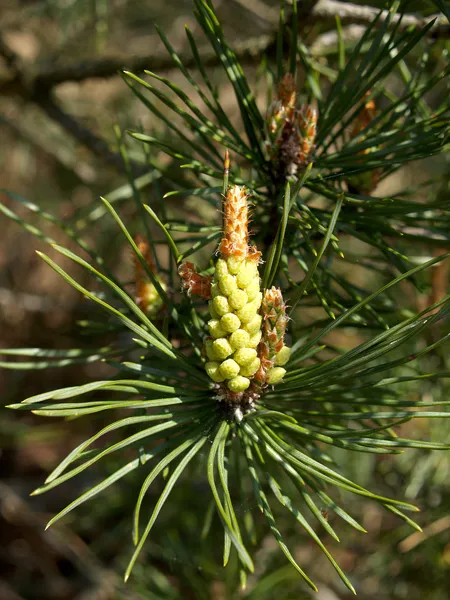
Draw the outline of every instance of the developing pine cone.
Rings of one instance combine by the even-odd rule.
[[[269,108],[266,119],[269,133],[270,158],[276,165],[281,177],[296,177],[299,171],[303,171],[307,166],[314,148],[317,120],[317,112],[310,104],[296,105],[296,95],[294,78],[290,72],[283,76],[278,85],[278,99]]]
[[[143,266],[136,255],[134,258],[135,262],[135,294],[136,302],[143,311],[151,317],[157,316],[161,311],[163,307],[163,302],[152,282],[150,280]],[[135,238],[136,245],[146,261],[148,266],[152,273],[156,273],[156,268],[153,259],[149,243],[139,233]],[[165,290],[166,288],[165,283],[160,281],[161,287]]]
[[[267,315],[260,309],[263,302],[258,268],[260,253],[255,246],[248,245],[248,197],[244,188],[233,186],[228,189],[224,204],[224,236],[219,246],[220,257],[216,263],[211,290],[212,299],[209,303],[211,319],[207,322],[210,336],[205,343],[205,351],[208,361],[205,366],[208,376],[222,388],[224,398],[233,403],[252,405],[252,399],[259,397],[259,392],[265,385],[279,383],[286,372],[281,366],[289,359],[289,353],[283,345],[286,318],[280,291],[273,302],[266,301],[271,313]],[[273,347],[271,334],[274,326],[277,337]],[[268,297],[272,299],[273,294],[271,289]],[[270,335],[266,340],[266,328]]]

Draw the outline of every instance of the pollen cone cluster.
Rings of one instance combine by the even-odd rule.
[[[211,289],[212,298],[208,304],[211,318],[208,322],[209,336],[205,343],[205,351],[208,361],[205,366],[208,375],[216,383],[222,383],[230,393],[240,394],[249,388],[251,379],[261,366],[257,353],[257,348],[261,339],[262,318],[259,312],[262,300],[258,267],[260,253],[248,244],[248,217],[247,194],[244,188],[232,185],[228,190],[224,202],[224,236],[219,246],[220,257],[216,264]]]
[[[163,307],[163,302],[152,282],[150,280],[143,266],[137,256],[135,256],[135,292],[136,302],[141,309],[151,317],[157,316]],[[156,270],[149,244],[139,233],[135,238],[136,245],[143,256],[150,270],[155,274]],[[160,282],[162,288],[165,289],[166,287],[164,283]]]
[[[287,362],[290,353],[283,343],[287,320],[284,303],[280,291],[273,288],[265,293],[264,299],[261,291],[258,268],[260,252],[248,243],[248,215],[247,194],[244,188],[232,185],[228,190],[224,202],[224,236],[218,248],[220,256],[216,264],[212,282],[209,309],[211,318],[208,322],[209,336],[205,341],[206,371],[210,378],[221,386],[224,397],[231,402],[246,402],[249,406],[266,385],[278,383],[286,372],[281,366]]]
[[[193,263],[186,261],[180,265],[178,272],[183,281],[182,287],[189,296],[196,295],[207,300],[211,298],[211,289],[212,277],[200,275],[197,271]]]
[[[282,177],[296,176],[299,170],[304,170],[310,161],[310,157],[314,149],[314,143],[316,135],[317,112],[310,104],[296,105],[296,95],[294,78],[291,73],[286,73],[280,81],[278,87],[278,100],[271,105],[268,111],[267,120],[270,142],[270,159],[275,162]]]
[[[255,381],[261,386],[268,384],[275,384],[282,380],[287,371],[282,367],[288,362],[291,353],[290,348],[284,345],[284,339],[288,318],[286,315],[286,306],[283,300],[282,294],[279,288],[271,287],[273,288],[265,290],[264,296],[262,302],[261,312],[263,316],[262,331],[262,338],[259,346],[260,368],[255,375]]]

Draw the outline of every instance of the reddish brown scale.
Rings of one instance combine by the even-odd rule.
[[[300,135],[300,150],[298,160],[299,165],[306,166],[310,155],[314,149],[314,143],[316,135],[317,115],[317,111],[315,111],[311,105],[306,105],[297,111],[297,118]]]
[[[293,75],[290,73],[286,73],[280,81],[277,89],[278,99],[270,105],[267,115],[267,119],[269,130],[272,135],[275,139],[273,140],[276,144],[279,140],[279,135],[285,123],[291,121],[295,109],[296,97],[295,83]]]
[[[362,110],[356,118],[351,132],[351,137],[354,137],[368,126],[375,117],[376,115],[376,105],[373,99],[366,102]],[[365,95],[366,99],[371,93],[369,90]]]
[[[262,338],[257,350],[261,363],[260,368],[255,375],[254,379],[260,387],[264,387],[266,384],[267,371],[274,366],[277,354],[283,346],[288,319],[286,315],[286,306],[279,288],[274,287],[265,290],[261,308],[261,315],[263,316],[262,333]]]
[[[181,264],[178,270],[179,274],[183,281],[182,284],[183,288],[189,296],[196,295],[206,300],[211,299],[211,288],[212,276],[205,276],[198,274],[195,267],[192,262],[187,261]]]
[[[134,240],[139,250],[143,256],[147,264],[152,272],[155,273],[156,269],[154,261],[150,244],[147,242],[141,234],[136,234]],[[144,268],[140,261],[136,255],[134,255],[135,263],[135,273],[141,275],[145,273]]]
[[[282,105],[285,109],[285,115],[287,119],[290,119],[294,110],[296,102],[296,98],[295,81],[293,75],[290,73],[286,73],[280,81],[278,85],[278,94],[280,101]]]
[[[224,176],[229,175],[230,162],[230,158],[228,149],[225,150],[224,167]]]
[[[281,176],[289,176],[296,175],[299,169],[304,169],[307,165],[311,155],[315,147],[314,143],[316,135],[317,115],[317,111],[310,105],[305,105],[298,108],[292,106],[289,110],[284,106],[283,111],[284,121],[281,126],[280,131],[273,144],[272,149],[272,159],[279,167]]]
[[[376,169],[371,171],[358,174],[349,178],[349,189],[355,188],[358,192],[371,193],[376,186],[381,176],[381,169]],[[366,102],[362,110],[357,116],[355,120],[350,134],[352,138],[355,137],[370,125],[376,115],[376,105],[373,99]],[[367,155],[375,149],[373,148],[366,148],[359,153],[359,155]],[[365,97],[366,98],[371,94],[370,90],[366,92]],[[362,141],[366,136],[362,136]]]
[[[135,293],[137,305],[146,312],[149,307],[147,302],[149,286],[153,286],[149,281],[148,276],[142,264],[136,254],[134,254],[135,282]],[[152,272],[155,273],[156,269],[150,244],[147,242],[141,234],[136,234],[134,240],[145,261]]]

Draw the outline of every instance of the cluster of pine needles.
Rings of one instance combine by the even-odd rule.
[[[132,92],[165,128],[161,136],[135,130],[129,134],[141,143],[149,174],[133,178],[125,138],[118,131],[117,143],[130,179],[127,193],[111,193],[68,224],[11,191],[9,197],[64,233],[79,253],[59,245],[38,227],[23,220],[9,206],[0,205],[1,212],[93,276],[93,289],[84,286],[47,254],[38,253],[48,265],[96,307],[93,320],[79,324],[91,339],[114,336],[115,341],[94,349],[49,350],[33,348],[0,351],[8,358],[0,366],[13,369],[46,369],[104,361],[114,369],[112,377],[35,395],[12,407],[47,417],[79,418],[109,411],[111,422],[71,451],[33,494],[50,491],[112,455],[124,458],[116,469],[87,490],[51,519],[49,526],[103,491],[106,503],[108,488],[134,473],[143,481],[132,516],[134,549],[124,577],[128,578],[175,485],[188,485],[192,477],[207,479],[211,494],[203,532],[206,536],[215,517],[223,526],[223,565],[236,553],[242,587],[255,568],[250,548],[265,529],[270,530],[284,555],[311,588],[317,589],[287,546],[276,519],[281,506],[324,553],[346,586],[354,593],[354,587],[326,548],[318,530],[339,539],[328,513],[334,513],[352,528],[365,531],[349,512],[349,493],[376,502],[411,526],[418,527],[409,515],[416,507],[399,499],[377,495],[346,476],[346,463],[336,464],[334,448],[350,453],[394,454],[413,449],[448,450],[449,444],[403,438],[398,427],[416,418],[439,419],[448,417],[447,400],[423,399],[420,390],[427,380],[443,386],[447,371],[425,372],[427,355],[437,356],[448,338],[444,324],[450,311],[450,295],[442,296],[418,312],[401,297],[401,289],[426,291],[431,270],[448,257],[449,231],[448,190],[432,182],[385,197],[377,195],[378,185],[408,163],[443,153],[449,148],[449,68],[446,43],[432,41],[428,35],[432,23],[423,28],[403,28],[399,2],[390,3],[387,17],[378,16],[354,47],[348,48],[339,21],[337,65],[317,60],[297,34],[297,3],[293,0],[289,21],[282,8],[275,62],[263,58],[258,77],[267,84],[267,102],[257,98],[209,0],[194,0],[196,18],[235,94],[240,119],[229,118],[192,33],[185,28],[195,67],[188,70],[162,31],[158,32],[177,68],[199,100],[198,106],[184,89],[166,78],[146,70],[144,77],[125,71],[122,76]],[[271,325],[263,300],[254,310],[263,329],[253,347],[238,306],[219,312],[211,299],[214,286],[224,295],[223,276],[233,284],[238,269],[218,275],[216,248],[224,235],[221,212],[228,191],[244,189],[250,194],[252,243],[258,250],[257,294],[283,294],[283,330],[264,356],[261,345],[281,322],[278,312]],[[98,220],[110,220],[135,258],[134,285],[118,280],[107,260],[84,237]],[[197,210],[176,220],[167,214],[167,202],[195,197]],[[254,504],[242,519],[234,505],[242,493],[253,494]],[[248,359],[228,342],[238,326],[247,345]],[[147,516],[149,490],[158,478],[163,479],[163,489]],[[136,218],[127,225],[120,215],[126,202],[135,203]],[[230,350],[220,359],[210,350],[217,339]],[[349,348],[339,346],[343,334],[356,342]],[[284,361],[275,356],[283,347],[292,349]],[[161,181],[169,190],[164,197],[158,192]],[[153,195],[148,205],[144,195],[150,186]],[[249,300],[248,288],[241,286],[240,295]],[[223,157],[232,156],[224,175]],[[277,381],[267,373],[279,368]],[[163,247],[169,254],[168,262],[161,259]],[[356,284],[351,271],[362,273]],[[198,268],[187,260],[195,254]],[[214,208],[215,221],[205,217]],[[231,289],[223,297],[231,302]]]

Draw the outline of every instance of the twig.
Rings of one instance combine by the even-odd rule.
[[[23,309],[30,312],[41,312],[45,313],[54,311],[56,308],[60,308],[64,307],[55,303],[46,296],[37,294],[25,293],[21,293],[16,291],[12,291],[4,287],[0,287],[0,306],[5,307],[13,306],[16,309]]]
[[[0,54],[4,59],[7,65],[11,70],[16,71],[18,67],[18,57],[6,44],[1,34],[0,35]]]
[[[62,83],[71,81],[78,82],[93,78],[107,78],[117,76],[123,68],[138,73],[148,68],[154,71],[166,71],[174,67],[173,61],[169,56],[163,55],[158,56],[152,55],[127,55],[115,57],[103,57],[60,66],[48,66],[35,75],[29,78],[29,86],[37,92],[42,92]],[[333,0],[303,0],[299,5],[299,20],[301,27],[305,25],[306,20],[311,21],[334,22],[337,14],[343,23],[362,24],[370,23],[378,13],[378,8]],[[274,35],[264,35],[248,39],[233,47],[241,63],[253,63],[260,58],[261,52],[268,51],[274,40]],[[399,27],[403,29],[413,26],[423,27],[435,18],[435,25],[428,32],[437,36],[450,36],[450,25],[444,16],[439,14],[428,17],[422,17],[409,14],[405,14]],[[204,65],[209,67],[218,65],[219,60],[216,54],[209,48],[205,48],[200,51]],[[193,67],[195,63],[191,55],[181,56],[185,68]],[[400,16],[396,14],[392,20],[392,24],[398,23]],[[383,19],[388,15],[387,11],[382,11]],[[0,54],[4,55],[0,42]],[[238,0],[241,4],[244,0]]]
[[[175,67],[173,60],[169,55],[144,55],[139,56],[105,57],[58,67],[49,66],[36,75],[32,81],[33,88],[37,91],[47,90],[61,83],[70,81],[78,82],[91,78],[107,78],[117,76],[124,68],[138,74],[146,69],[154,71],[166,71]],[[261,52],[266,50],[273,40],[273,36],[263,35],[247,40],[234,48],[242,62],[260,60]],[[200,51],[203,64],[207,67],[219,65],[219,59],[212,49],[205,48]],[[192,55],[188,55],[180,57],[186,68],[195,66],[195,61]]]
[[[14,134],[17,137],[36,149],[40,153],[49,157],[59,165],[72,173],[85,185],[91,185],[95,177],[95,171],[87,161],[81,161],[69,151],[66,152],[60,148],[55,148],[45,137],[45,135],[32,135],[18,118],[12,120],[0,113],[0,125],[9,128]]]
[[[446,516],[439,519],[425,528],[422,532],[415,532],[400,542],[398,546],[399,552],[405,553],[410,551],[417,546],[431,537],[440,533],[450,528],[450,517]]]
[[[120,155],[110,150],[107,142],[82,125],[78,120],[64,111],[54,100],[49,89],[41,89],[35,85],[35,81],[25,73],[18,57],[5,43],[0,32],[0,54],[5,60],[11,71],[7,82],[9,86],[7,92],[20,96],[23,100],[34,103],[42,109],[52,120],[56,122],[76,140],[87,148],[95,155],[102,159],[106,164],[123,171],[123,162]],[[134,162],[129,165],[135,175],[141,174],[146,169],[142,165]],[[0,93],[3,87],[0,83]]]
[[[269,6],[261,0],[234,0],[232,1],[241,7],[241,8],[250,13],[253,19],[257,18],[265,21],[272,24],[277,24],[279,19],[279,11],[278,6]]]
[[[339,35],[337,31],[333,29],[320,34],[312,43],[310,47],[310,51],[313,56],[325,54],[338,49],[339,39]],[[346,44],[356,44],[360,39],[366,28],[362,25],[348,25],[342,28],[342,36]]]
[[[336,15],[340,17],[342,23],[358,23],[367,24],[372,22],[379,12],[377,8],[369,6],[365,6],[336,0],[319,0],[312,10],[311,14],[315,20],[319,20],[323,22],[330,21],[335,22]],[[423,27],[435,19],[437,20],[428,33],[438,36],[444,36],[448,37],[450,34],[450,25],[444,15],[436,14],[429,17],[423,17],[410,14],[404,14],[403,17],[399,14],[395,14],[390,24],[394,25],[401,19],[399,29],[405,29],[412,26]],[[382,11],[382,17],[383,21],[388,15],[388,11]]]
[[[54,100],[50,95],[40,94],[35,94],[32,99],[50,118],[56,122],[76,140],[87,148],[95,155],[102,159],[105,163],[119,170],[123,170],[123,162],[121,156],[110,150],[107,142],[82,125],[81,123],[72,116],[64,111]],[[133,162],[132,168],[136,174],[143,169],[143,166]]]

